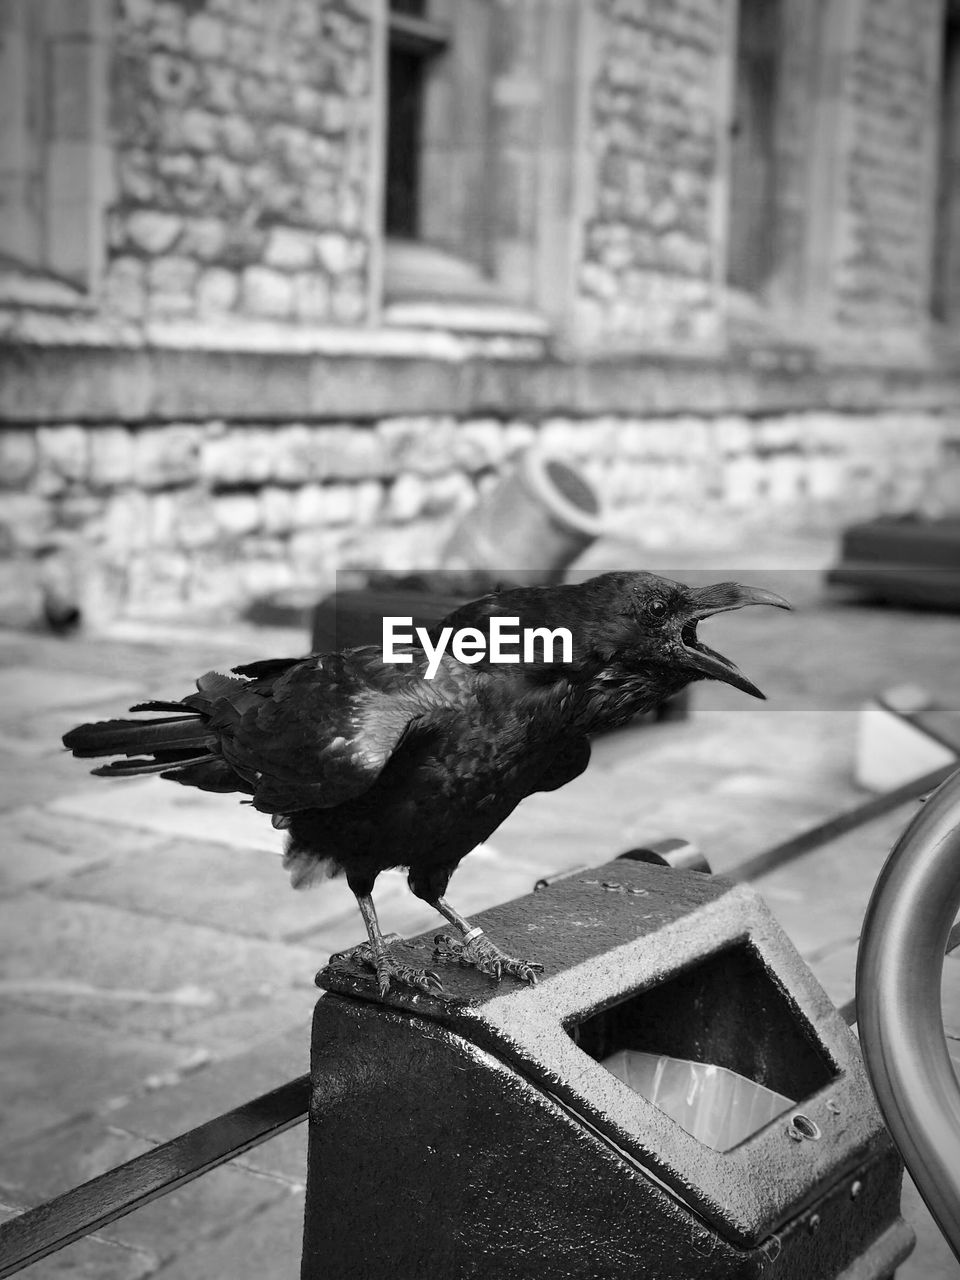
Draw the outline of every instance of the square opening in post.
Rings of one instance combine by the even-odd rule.
[[[564,1025],[578,1047],[662,1110],[700,1141],[717,1150],[729,1150],[836,1078],[838,1071],[813,1029],[753,947],[745,941],[679,971],[664,982]]]

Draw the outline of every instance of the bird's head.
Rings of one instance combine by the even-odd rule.
[[[592,648],[611,679],[646,679],[651,677],[677,689],[694,680],[707,679],[719,680],[760,699],[765,696],[729,659],[705,645],[698,637],[698,623],[716,614],[758,604],[788,609],[792,606],[782,597],[766,589],[729,582],[694,588],[647,572],[605,574],[581,585],[595,596],[589,611]]]

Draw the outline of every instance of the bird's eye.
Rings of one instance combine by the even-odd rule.
[[[656,597],[647,604],[647,611],[652,618],[657,621],[661,621],[666,617],[668,610],[666,602]]]

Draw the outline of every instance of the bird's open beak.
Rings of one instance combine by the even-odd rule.
[[[720,583],[689,591],[690,605],[681,633],[681,640],[690,664],[705,676],[728,684],[760,699],[766,697],[753,683],[748,680],[730,660],[700,642],[696,633],[697,623],[702,619],[721,612],[735,610],[748,605],[769,605],[790,610],[789,602],[775,593],[764,589],[732,583]]]

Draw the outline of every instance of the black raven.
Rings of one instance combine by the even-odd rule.
[[[207,791],[244,793],[287,834],[286,865],[296,888],[341,872],[357,899],[370,942],[354,953],[374,969],[383,993],[393,980],[426,990],[441,988],[436,973],[411,968],[393,955],[380,930],[372,898],[376,878],[385,868],[407,867],[409,888],[446,918],[459,936],[438,938],[439,952],[499,979],[504,972],[535,983],[539,964],[507,955],[451,906],[444,893],[461,858],[490,836],[525,796],[558,788],[582,773],[590,759],[590,735],[625,724],[697,679],[715,679],[760,698],[764,696],[730,661],[697,640],[697,622],[716,613],[759,603],[790,608],[780,595],[728,582],[696,589],[643,572],[611,572],[574,585],[522,588],[489,594],[456,610],[415,643],[399,646],[390,662],[380,647],[368,646],[302,658],[269,660],[236,667],[233,675],[209,673],[197,681],[197,692],[176,701],[149,701],[130,710],[165,713],[146,720],[118,720],[82,725],[65,735],[64,744],[78,757],[125,756],[93,771],[107,778],[151,773]],[[494,661],[487,643],[507,626],[520,634],[537,628],[569,632],[569,652],[546,652],[544,636],[540,655],[517,653],[512,661]],[[440,637],[464,633],[474,647],[437,656]]]

